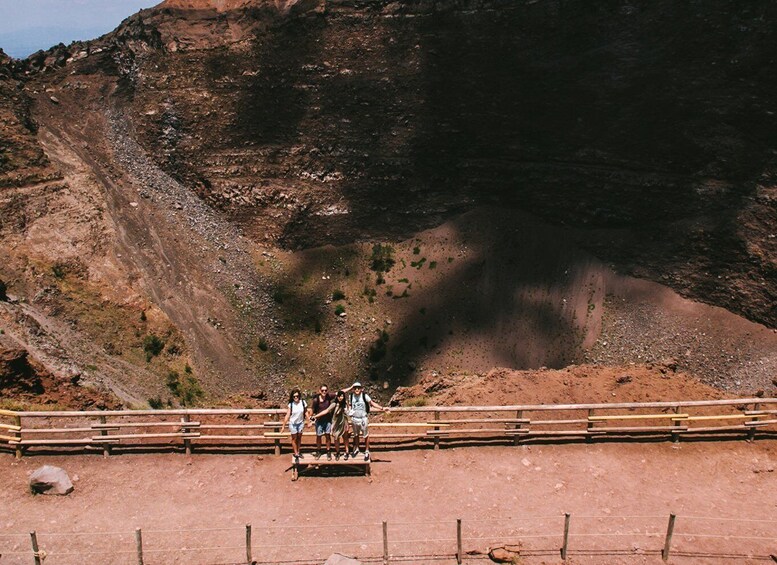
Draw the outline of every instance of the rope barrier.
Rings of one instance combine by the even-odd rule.
[[[697,538],[709,538],[732,539],[749,539],[771,541],[777,541],[777,537],[742,536],[721,535],[717,534],[704,534],[682,533],[675,533],[674,536],[680,536]]]
[[[550,538],[557,537],[562,537],[562,533],[556,533],[552,534],[534,534],[522,536],[503,536],[499,535],[491,536],[469,537],[462,537],[462,540],[470,541],[477,540],[494,540],[495,538],[499,538],[499,540],[530,539]]]
[[[689,516],[683,515],[678,517],[682,517],[683,520],[694,519],[700,520],[723,521],[750,522],[773,523],[777,523],[777,519],[759,519],[737,518],[708,517],[704,516]]]
[[[645,516],[631,515],[621,516],[605,515],[601,516],[591,515],[575,515],[575,520],[582,519],[655,519],[666,520],[667,515],[655,516]]]
[[[658,536],[660,537],[665,536],[665,532],[647,532],[643,533],[637,532],[633,532],[617,533],[610,532],[606,533],[568,533],[569,537],[613,537],[622,536]]]
[[[257,547],[264,548],[275,548],[298,547],[330,547],[336,545],[375,545],[382,544],[382,540],[378,541],[358,541],[350,542],[334,541],[326,543],[305,543],[283,544],[275,544],[269,545],[265,544],[261,544]]]
[[[144,546],[143,553],[159,553],[180,552],[203,551],[230,550],[245,550],[245,546],[216,546],[212,547],[201,547],[187,548],[147,549]]]
[[[261,525],[253,526],[254,530],[271,529],[336,529],[353,527],[351,528],[362,528],[372,526],[381,527],[383,523],[362,523],[358,524],[344,524],[330,525],[308,526],[290,525],[286,526],[280,525],[273,525],[267,526]]]
[[[210,528],[184,529],[175,529],[153,530],[149,530],[143,529],[143,534],[164,533],[179,533],[198,532],[221,531],[232,531],[236,530],[243,531],[245,526],[232,526],[234,527]]]

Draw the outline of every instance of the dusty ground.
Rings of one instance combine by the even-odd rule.
[[[453,563],[456,518],[463,519],[464,551],[483,551],[490,545],[519,542],[516,537],[548,534],[547,538],[523,537],[523,549],[549,549],[545,556],[527,557],[521,563],[557,563],[564,512],[571,513],[570,563],[662,563],[655,553],[661,546],[669,512],[678,514],[674,550],[699,554],[671,559],[675,563],[756,563],[744,556],[774,554],[776,542],[749,538],[776,537],[777,501],[774,486],[777,450],[774,442],[697,443],[676,446],[670,443],[485,447],[374,453],[372,481],[362,476],[305,477],[291,483],[287,457],[158,454],[111,457],[29,457],[17,462],[11,457],[0,458],[0,494],[5,508],[0,526],[2,564],[30,562],[28,550],[30,529],[37,530],[49,563],[134,563],[134,529],[142,527],[147,563],[233,563],[244,559],[244,524],[253,524],[254,560],[321,563],[333,550],[362,557],[381,555],[381,520],[387,520],[391,554],[415,556],[408,562],[427,563],[420,555],[449,554],[444,562]],[[41,464],[61,465],[75,478],[76,492],[64,498],[34,497],[26,492],[26,476]],[[482,556],[469,555],[466,563],[484,562]],[[91,535],[53,536],[67,531]],[[731,537],[688,537],[690,533]],[[102,552],[89,555],[64,555],[83,551]],[[724,554],[739,554],[738,558],[724,559]],[[599,555],[582,555],[593,550],[602,551]],[[177,530],[202,530],[182,534]]]

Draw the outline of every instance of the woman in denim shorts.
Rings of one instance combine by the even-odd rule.
[[[300,389],[296,388],[291,391],[287,412],[283,422],[283,427],[288,423],[291,436],[291,440],[293,452],[293,460],[296,464],[301,457],[300,451],[302,435],[306,417],[307,406],[306,402],[302,399]]]

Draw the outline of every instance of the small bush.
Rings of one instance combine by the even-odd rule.
[[[67,268],[65,264],[61,262],[56,262],[51,268],[52,273],[56,279],[62,279],[66,276],[67,272]]]
[[[154,334],[147,334],[143,340],[143,348],[146,354],[147,363],[155,356],[159,355],[165,347],[165,340]]]
[[[431,261],[429,264],[429,269],[432,270],[436,268],[437,264],[437,262],[435,261]]]
[[[391,271],[390,270],[395,263],[394,254],[394,248],[390,245],[375,244],[372,249],[372,254],[370,259],[371,269],[378,273]]]
[[[420,248],[419,246],[415,246],[412,251],[414,255],[416,255],[420,254]]]
[[[258,344],[258,348],[262,351],[268,351],[268,345],[265,339],[261,337]]]
[[[179,374],[175,371],[169,371],[166,380],[166,386],[174,396],[179,396],[181,388],[181,383]]]
[[[332,299],[333,301],[337,301],[345,299],[346,297],[345,293],[342,290],[338,289],[332,292]]]
[[[161,409],[163,406],[163,402],[159,396],[155,397],[153,397],[148,399],[148,403],[151,408],[156,410],[157,409]]]
[[[140,317],[140,321],[143,322],[147,321],[147,316],[145,311],[141,311]]]
[[[8,300],[7,293],[7,284],[2,280],[0,280],[0,301],[6,301]]]
[[[345,313],[345,307],[341,304],[337,304],[335,308],[334,313],[338,316],[339,316],[344,313]]]
[[[413,267],[419,270],[420,270],[425,263],[426,262],[426,258],[421,258],[419,261],[411,262],[411,267]]]

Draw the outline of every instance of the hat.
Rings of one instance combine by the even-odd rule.
[[[362,385],[359,381],[353,383],[352,388],[361,387],[362,387]]]

